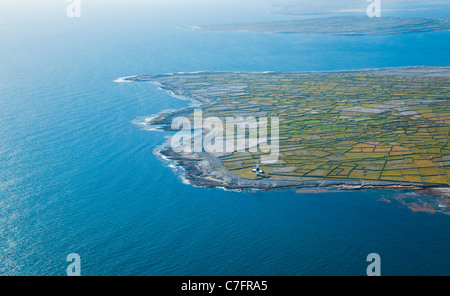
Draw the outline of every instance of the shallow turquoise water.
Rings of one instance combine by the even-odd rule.
[[[397,194],[391,191],[377,191],[301,194],[294,191],[237,193],[214,189],[197,188],[184,184],[176,173],[152,153],[164,140],[164,133],[142,131],[133,121],[167,109],[184,107],[186,102],[173,99],[153,85],[144,83],[113,83],[119,77],[141,74],[198,71],[304,71],[354,69],[420,65],[450,65],[450,32],[409,34],[390,36],[352,37],[276,35],[189,31],[176,28],[181,25],[252,20],[281,19],[285,17],[264,14],[266,7],[253,8],[253,2],[243,6],[239,12],[225,5],[218,11],[207,5],[203,11],[187,6],[144,5],[138,1],[111,5],[89,1],[83,3],[81,19],[68,19],[65,14],[66,3],[28,6],[19,1],[5,5],[0,18],[0,186],[0,275],[65,275],[68,253],[81,254],[83,275],[364,275],[367,267],[366,256],[374,251],[382,257],[382,275],[449,275],[450,216],[415,213],[395,202],[387,203],[379,200]]]

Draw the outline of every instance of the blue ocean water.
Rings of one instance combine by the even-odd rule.
[[[178,28],[184,25],[285,19],[289,17],[268,14],[269,8],[258,1],[190,5],[182,2],[170,1],[146,3],[142,1],[82,1],[82,18],[68,18],[65,11],[68,1],[36,3],[21,0],[1,3],[0,21],[0,275],[65,275],[68,253],[79,253],[82,261],[82,275],[366,275],[366,255],[374,252],[381,255],[383,275],[450,275],[450,215],[416,213],[401,205],[380,200],[399,193],[391,191],[300,193],[293,191],[265,192],[229,192],[218,189],[197,188],[184,184],[179,175],[154,155],[154,150],[165,141],[165,133],[145,131],[133,123],[138,118],[149,116],[167,109],[182,108],[187,102],[174,99],[150,83],[113,83],[119,77],[142,74],[199,71],[312,71],[431,65],[450,66],[450,32],[421,33],[386,36],[341,37],[331,36],[277,35],[191,31]],[[426,16],[448,14],[449,10],[424,10]]]

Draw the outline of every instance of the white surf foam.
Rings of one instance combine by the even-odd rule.
[[[133,76],[121,77],[115,80],[114,81],[114,82],[119,83],[128,83],[133,81],[127,80],[125,79],[130,78],[132,78],[138,76],[136,75]]]

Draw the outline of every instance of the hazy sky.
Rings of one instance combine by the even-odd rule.
[[[110,18],[119,21],[139,20],[139,24],[162,24],[166,22],[177,23],[181,25],[193,25],[261,21],[270,13],[272,18],[293,17],[281,15],[284,13],[293,14],[352,12],[365,13],[369,3],[365,0],[79,0],[81,4],[82,16],[81,20],[86,21],[90,19]],[[0,0],[0,32],[11,30],[17,30],[17,26],[29,25],[32,29],[37,22],[52,24],[51,20],[55,18],[67,19],[66,9],[71,2],[67,0]],[[450,0],[381,0],[381,11],[387,11],[434,8],[436,14],[444,14],[450,5]],[[438,7],[443,4],[447,4],[447,9],[441,13]],[[12,27],[11,23],[16,23]]]
[[[370,3],[365,0],[340,0],[338,1],[326,0],[261,0],[271,3],[275,8],[275,12],[297,14],[320,13],[359,11],[365,11],[367,7]],[[432,8],[438,5],[446,4],[450,4],[450,0],[384,0],[380,0],[382,9],[387,11],[392,10],[402,10],[422,8]]]

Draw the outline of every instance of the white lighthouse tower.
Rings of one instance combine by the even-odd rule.
[[[265,174],[263,170],[261,170],[259,166],[259,162],[258,162],[255,169],[252,169],[252,172],[256,173],[257,177],[258,176],[262,174]]]

